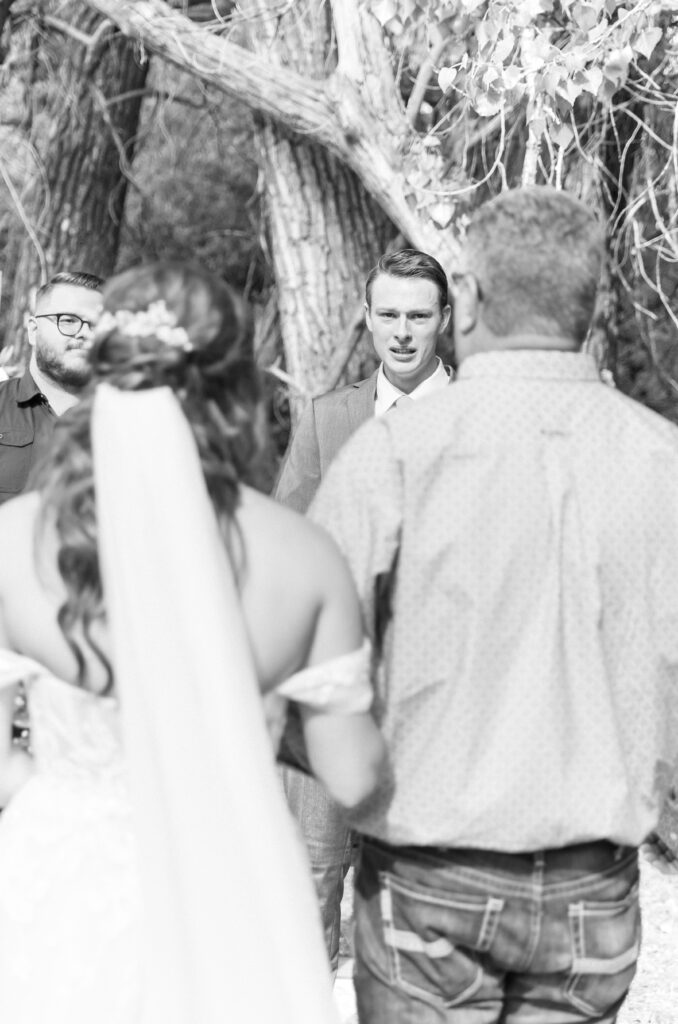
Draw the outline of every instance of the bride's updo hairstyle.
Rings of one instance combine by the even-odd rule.
[[[168,385],[178,397],[196,439],[208,488],[218,513],[233,513],[239,482],[258,483],[264,437],[259,378],[254,362],[249,325],[242,301],[226,284],[201,269],[180,263],[163,262],[127,271],[113,278],[104,288],[104,312],[94,334],[91,357],[95,382],[105,381],[127,392]]]
[[[112,278],[104,288],[104,313],[95,329],[90,354],[93,372],[91,392],[57,422],[53,444],[34,480],[42,493],[43,521],[56,527],[58,568],[68,595],[58,614],[59,624],[78,662],[80,685],[86,685],[87,672],[82,643],[107,663],[91,634],[91,625],[105,617],[98,558],[90,425],[94,386],[102,381],[129,392],[166,386],[176,394],[195,438],[207,488],[227,542],[232,539],[229,527],[238,502],[240,482],[258,486],[263,479],[266,436],[258,375],[254,362],[249,325],[242,302],[228,286],[204,270],[183,263],[161,262],[127,271]]]

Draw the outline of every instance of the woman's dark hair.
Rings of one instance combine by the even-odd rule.
[[[77,660],[79,685],[86,685],[86,665],[83,653],[83,640],[106,665],[110,676],[105,693],[112,685],[110,667],[91,634],[92,625],[103,619],[105,611],[97,550],[97,538],[90,424],[94,385],[103,381],[127,391],[167,386],[175,393],[194,435],[208,491],[227,543],[241,483],[258,486],[263,478],[266,437],[260,399],[260,383],[253,356],[250,327],[242,303],[227,285],[199,268],[180,263],[161,262],[127,271],[111,279],[103,290],[104,310],[112,314],[145,312],[153,303],[162,303],[177,326],[185,330],[188,340],[186,347],[163,342],[162,331],[136,334],[124,318],[102,317],[101,328],[96,328],[91,353],[93,376],[91,391],[58,421],[52,445],[33,480],[42,493],[41,525],[54,524],[58,542],[57,565],[68,595],[58,614],[58,622]]]

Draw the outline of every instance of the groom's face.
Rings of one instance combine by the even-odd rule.
[[[439,290],[434,281],[424,277],[399,277],[379,273],[372,284],[370,305],[366,307],[366,323],[372,334],[375,350],[382,362],[387,379],[407,395],[433,373],[437,364],[437,343],[448,322],[450,306],[441,307]]]

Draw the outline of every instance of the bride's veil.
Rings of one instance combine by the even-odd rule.
[[[327,965],[310,877],[279,786],[233,577],[201,471],[194,440],[174,395],[167,387],[129,394],[101,384],[95,397],[92,427],[100,556],[138,841],[149,953],[144,1024],[327,1024],[335,1020]]]

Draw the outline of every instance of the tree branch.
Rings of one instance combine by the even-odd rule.
[[[436,65],[441,55],[451,38],[438,31],[438,37],[433,43],[419,69],[416,80],[408,101],[406,111],[407,120],[413,127],[419,112],[428,86]]]
[[[88,6],[114,21],[125,35],[141,40],[149,50],[299,135],[312,138],[348,165],[412,245],[436,255],[445,264],[452,266],[459,246],[451,232],[440,232],[427,215],[422,215],[408,198],[401,153],[414,136],[405,119],[395,88],[385,76],[383,38],[370,43],[373,59],[369,67],[371,102],[365,103],[366,76],[357,84],[339,70],[324,82],[305,77],[201,28],[160,0],[85,0]],[[356,0],[335,0],[342,30],[349,31],[347,14],[360,11]],[[375,18],[365,15],[370,40],[379,27]]]
[[[89,86],[95,105],[108,129],[115,147],[118,153],[120,169],[125,178],[134,185],[141,194],[145,194],[144,190],[134,176],[124,143],[115,127],[108,109],[109,104],[100,87],[92,80]]]
[[[35,229],[26,213],[24,206],[19,195],[16,190],[9,174],[1,157],[0,158],[0,174],[9,192],[17,212],[32,243],[33,243],[39,262],[41,274],[41,280],[44,282],[47,278],[47,265],[44,250],[37,236]]]
[[[188,97],[153,88],[141,88],[139,89],[129,90],[111,97],[106,98],[105,103],[108,107],[139,97],[143,98],[152,97],[159,100],[166,100],[172,103],[177,103],[200,111],[204,111],[208,105],[206,101],[200,102],[196,102]]]
[[[105,32],[109,29],[114,28],[113,22],[108,19],[103,20],[91,35],[84,33],[71,24],[51,15],[47,14],[42,19],[44,24],[55,29],[62,34],[67,36],[82,44],[88,49],[93,49],[98,43]]]
[[[352,0],[345,2],[338,0],[332,5],[332,13],[336,36],[338,56],[338,70],[341,75],[357,83],[364,79],[364,70],[361,55],[363,40],[360,20]]]
[[[381,112],[381,120],[387,122],[389,131],[395,135],[399,143],[410,134],[393,73],[390,52],[385,43],[383,29],[375,17],[361,0],[333,0],[332,13],[337,42],[338,62],[336,77],[340,81],[347,81],[360,91],[364,103]]]
[[[87,0],[87,5],[114,21],[125,35],[141,40],[146,47],[170,63],[229,94],[238,98],[248,106],[285,124],[288,128],[301,134],[325,135],[333,114],[323,86],[285,68],[272,66],[271,62],[228,40],[210,33],[160,0]]]
[[[9,20],[10,14],[10,10],[13,4],[14,0],[0,0],[0,65],[2,65],[10,47],[2,45],[2,39],[5,28]]]
[[[1,36],[9,16],[10,12],[14,0],[1,0],[0,5],[0,34]]]

